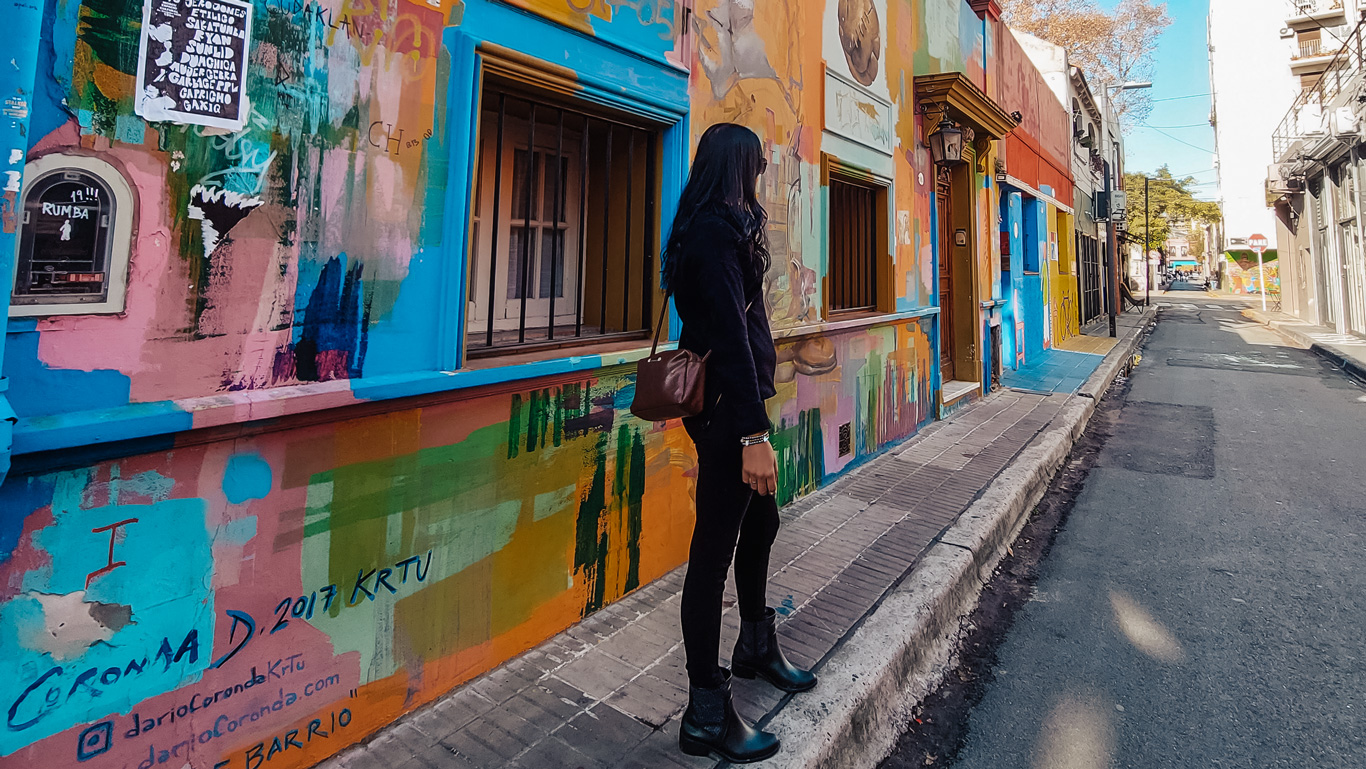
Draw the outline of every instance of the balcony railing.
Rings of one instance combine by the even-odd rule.
[[[1363,24],[1358,24],[1325,68],[1316,84],[1301,92],[1273,135],[1273,151],[1276,162],[1284,162],[1284,155],[1300,137],[1325,133],[1327,129],[1327,116],[1331,111],[1335,99],[1358,80],[1363,66]]]
[[[1342,11],[1344,7],[1344,0],[1289,0],[1292,18],[1314,16],[1335,11]]]
[[[1322,40],[1300,40],[1297,45],[1297,52],[1292,55],[1292,60],[1300,60],[1327,54],[1332,53],[1332,49],[1323,45]]]

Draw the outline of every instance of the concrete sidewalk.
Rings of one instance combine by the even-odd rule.
[[[1359,379],[1366,380],[1366,339],[1352,335],[1339,334],[1333,329],[1308,323],[1294,316],[1280,312],[1264,312],[1258,309],[1244,309],[1244,315],[1272,328],[1294,342],[1330,360]]]
[[[1127,364],[1154,312],[1128,316],[1120,342],[1077,395],[1001,392],[971,406],[782,511],[783,526],[773,550],[769,600],[781,614],[780,634],[793,663],[817,668],[822,683],[808,694],[784,695],[763,682],[735,680],[737,709],[780,734],[784,749],[766,766],[799,767],[868,765],[882,758],[904,725],[906,711],[942,674],[960,618],[974,604],[980,587],[1086,424],[1096,399]],[[330,769],[433,769],[585,767],[711,767],[717,762],[684,756],[676,747],[678,721],[688,697],[679,623],[679,602],[685,567],[679,568],[532,650],[393,724],[371,740],[322,764]],[[739,625],[732,592],[728,592],[721,649],[728,656]]]

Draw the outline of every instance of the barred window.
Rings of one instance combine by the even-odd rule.
[[[879,228],[884,220],[880,214],[884,188],[832,175],[829,181],[829,210],[830,254],[828,287],[829,291],[828,303],[831,313],[877,310]]]
[[[466,328],[466,350],[473,357],[648,336],[658,280],[656,265],[659,127],[582,104],[512,85],[486,83],[480,122],[479,160],[471,214],[472,229]]]

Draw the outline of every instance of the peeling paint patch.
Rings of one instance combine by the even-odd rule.
[[[55,594],[29,593],[26,597],[38,604],[42,617],[41,629],[35,624],[29,626],[29,632],[21,634],[20,642],[25,648],[50,655],[56,662],[65,662],[78,657],[95,644],[108,641],[121,629],[131,623],[131,606],[86,600],[86,591],[80,590],[73,593],[61,595]]]

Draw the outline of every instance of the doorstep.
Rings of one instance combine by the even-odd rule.
[[[950,380],[942,384],[941,389],[941,396],[943,404],[947,406],[953,402],[971,393],[980,389],[980,383],[960,380]]]

